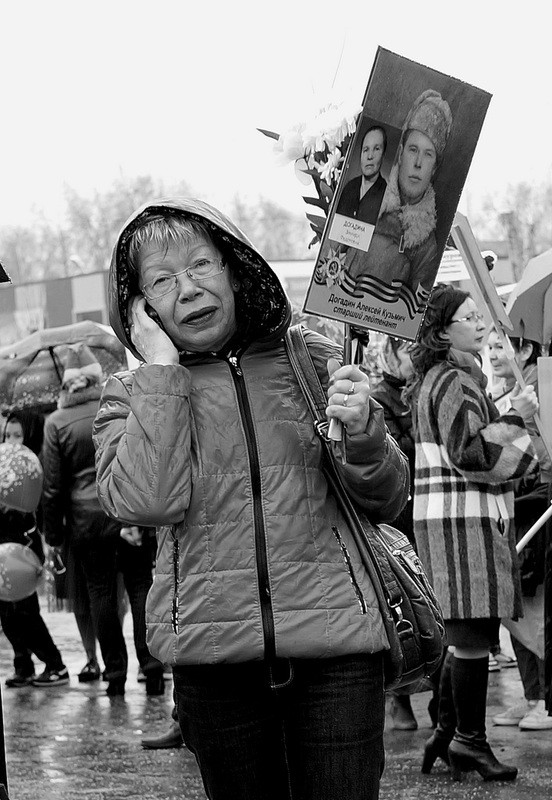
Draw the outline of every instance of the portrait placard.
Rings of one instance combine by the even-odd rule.
[[[316,263],[303,306],[305,312],[338,320],[362,328],[384,332],[404,339],[415,340],[433,286],[491,96],[485,91],[379,47],[365,93],[356,131],[347,154],[325,226]]]

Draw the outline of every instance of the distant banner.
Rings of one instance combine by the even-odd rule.
[[[409,340],[415,340],[436,277],[459,200],[491,97],[487,92],[378,47],[354,137],[349,148],[324,231],[317,260],[304,303],[304,312],[338,320],[358,327],[380,331]]]

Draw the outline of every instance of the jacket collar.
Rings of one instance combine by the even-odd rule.
[[[81,390],[77,391],[71,393],[64,389],[61,390],[57,405],[58,409],[71,407],[86,403],[92,400],[99,400],[101,396],[102,388],[100,385],[93,385]]]

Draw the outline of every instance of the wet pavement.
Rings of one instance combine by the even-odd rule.
[[[12,672],[11,652],[5,637],[0,632],[0,672],[4,709],[10,800],[205,800],[202,784],[193,756],[186,750],[144,751],[140,745],[141,736],[164,732],[168,727],[172,702],[172,683],[168,681],[165,697],[146,697],[144,684],[137,681],[137,665],[132,644],[132,626],[129,614],[124,621],[130,660],[129,675],[125,697],[108,698],[103,683],[79,684],[76,676],[85,661],[73,616],[65,611],[45,611],[44,616],[72,676],[69,686],[46,689],[33,688],[7,689],[4,684],[5,677]],[[438,760],[430,776],[420,775],[422,745],[431,733],[427,706],[429,693],[414,694],[412,703],[419,725],[418,731],[409,732],[386,730],[387,763],[382,782],[381,800],[464,800],[494,798],[501,800],[541,800],[552,797],[552,731],[523,732],[513,727],[494,727],[490,721],[492,715],[521,698],[521,685],[516,668],[490,674],[488,717],[488,737],[499,759],[519,766],[519,778],[512,784],[486,784],[473,772],[461,783],[454,783],[445,765]]]

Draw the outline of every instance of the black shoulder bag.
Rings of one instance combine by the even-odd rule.
[[[325,413],[327,399],[305,341],[301,325],[291,326],[286,335],[286,348],[290,362],[314,419],[314,427],[324,447],[324,474],[353,536],[364,566],[374,587],[390,646],[385,655],[385,689],[398,689],[430,675],[437,669],[441,661],[444,645],[444,624],[439,604],[421,563],[407,537],[398,530],[388,525],[376,526],[369,521],[364,513],[356,508],[346,490],[336,466],[327,435],[328,422]]]

